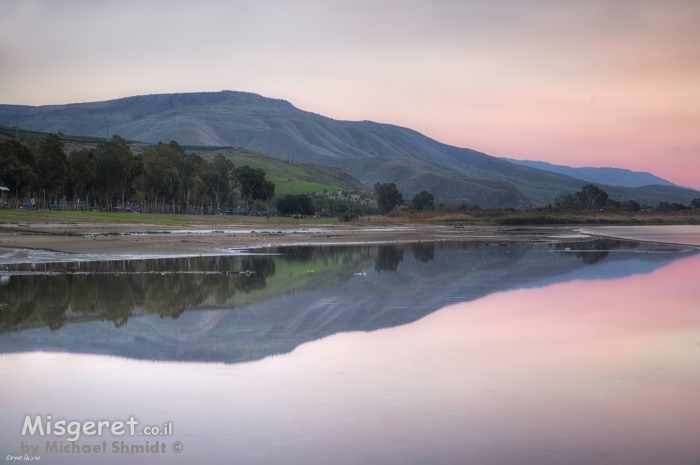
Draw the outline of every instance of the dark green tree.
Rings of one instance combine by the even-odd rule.
[[[380,211],[385,214],[393,210],[396,206],[403,205],[403,199],[402,195],[398,190],[395,183],[375,183],[374,188],[375,196],[377,200]]]
[[[690,208],[680,203],[675,202],[671,203],[663,201],[656,206],[656,210],[663,212],[671,212],[682,211]]]
[[[202,172],[207,170],[209,165],[207,161],[197,154],[192,153],[184,156],[180,171],[182,197],[187,211],[189,212],[191,207],[200,203],[197,198],[205,188],[200,175]]]
[[[214,190],[214,202],[216,206],[217,212],[220,211],[222,205],[226,205],[233,201],[233,192],[238,187],[235,175],[235,165],[222,154],[217,154],[212,164],[214,169],[218,175],[218,181]]]
[[[300,213],[301,208],[300,207],[297,196],[292,194],[287,194],[283,197],[277,201],[277,208],[282,215],[291,215]]]
[[[193,169],[187,166],[185,151],[177,142],[173,141],[167,144],[161,142],[149,148],[143,155],[144,173],[146,168],[146,154],[151,151],[152,161],[156,160],[157,165],[163,167],[167,165],[167,169],[164,175],[167,179],[161,179],[162,186],[167,186],[165,190],[161,189],[157,192],[158,200],[154,202],[153,195],[153,189],[149,190],[150,194],[147,194],[145,189],[141,196],[145,199],[147,196],[150,208],[154,208],[156,203],[160,202],[162,211],[166,211],[166,203],[176,211],[178,205],[186,205],[186,185],[189,180],[201,171],[198,169]],[[151,177],[155,174],[151,172]]]
[[[107,207],[111,209],[116,198],[121,195],[122,205],[125,201],[125,196],[133,181],[139,173],[141,168],[140,162],[134,156],[130,148],[124,139],[116,135],[109,141],[98,144],[94,152],[96,161],[97,174],[96,184]]]
[[[308,216],[312,216],[317,212],[313,204],[312,199],[305,194],[300,194],[297,196],[300,209],[300,214]]]
[[[30,147],[17,141],[9,139],[5,140],[0,139],[0,158],[7,157],[14,155],[21,164],[29,166],[32,170],[36,172],[36,158],[34,153]]]
[[[580,191],[575,194],[577,204],[583,209],[588,209],[603,208],[605,205],[609,195],[606,192],[592,184],[590,184],[583,187]]]
[[[94,182],[97,176],[97,166],[94,154],[91,150],[85,149],[72,151],[69,156],[69,176],[73,193],[79,200],[81,198],[87,202],[88,193],[90,187]]]
[[[220,174],[209,163],[207,169],[203,171],[200,176],[203,182],[206,187],[207,197],[212,203],[217,212],[219,211],[219,188]]]
[[[0,183],[10,189],[11,195],[15,198],[17,202],[23,197],[29,193],[32,187],[36,182],[38,178],[29,165],[24,164],[13,154],[8,156],[0,156]]]
[[[265,179],[266,173],[263,169],[257,168],[252,168],[247,165],[235,169],[235,177],[238,182],[241,196],[246,202],[249,209],[255,200],[266,200],[274,196],[275,186],[273,183]]]
[[[556,207],[565,210],[574,210],[581,209],[586,210],[605,207],[608,197],[607,193],[594,185],[590,184],[583,187],[580,191],[573,194],[562,194],[557,197],[555,201]]]
[[[143,162],[142,179],[141,187],[143,199],[147,204],[147,208],[151,211],[157,207],[159,203],[164,207],[166,202],[170,203],[176,200],[180,179],[180,174],[176,168],[174,158],[177,154],[168,145],[164,145],[158,149],[150,148],[143,153],[142,158]]]
[[[578,208],[577,201],[576,197],[572,194],[560,194],[555,200],[555,204],[557,208],[565,210],[573,210]]]
[[[419,193],[415,194],[411,202],[411,208],[414,210],[434,210],[434,198],[432,194],[424,190]]]
[[[625,202],[620,203],[622,204],[621,205],[620,209],[626,211],[633,212],[637,212],[641,211],[641,205],[637,202],[633,200],[629,200]]]
[[[67,184],[69,178],[68,173],[68,159],[64,151],[64,145],[59,136],[50,133],[45,139],[40,142],[38,154],[36,162],[38,181],[38,187],[45,189],[50,201],[54,196],[58,202],[58,197],[64,190]]]
[[[692,200],[690,204],[690,207],[694,209],[700,209],[700,197],[697,198]]]
[[[196,175],[191,181],[191,194],[190,198],[193,205],[197,205],[203,213],[204,205],[208,199],[209,195],[207,187],[200,176]]]
[[[294,195],[292,194],[288,194],[278,200],[277,207],[281,214],[286,215],[295,214],[306,215],[310,216],[315,214],[316,210],[313,204],[312,199],[305,194]]]

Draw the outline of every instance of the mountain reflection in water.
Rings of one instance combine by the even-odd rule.
[[[339,332],[369,331],[411,323],[451,303],[474,300],[495,292],[524,287],[535,287],[576,279],[621,277],[655,270],[683,256],[698,252],[693,249],[661,246],[634,242],[598,239],[591,241],[553,244],[460,242],[429,242],[372,246],[334,246],[278,247],[238,256],[26,265],[8,266],[0,292],[0,353],[35,351],[61,351],[106,354],[141,359],[239,363],[288,352],[301,344]]]

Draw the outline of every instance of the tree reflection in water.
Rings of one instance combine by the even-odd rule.
[[[67,321],[89,318],[112,322],[115,327],[124,326],[130,317],[150,314],[176,319],[188,309],[221,307],[230,308],[243,307],[302,290],[314,290],[335,287],[350,280],[356,273],[374,265],[374,271],[396,273],[400,266],[406,268],[399,283],[392,281],[393,286],[407,286],[414,291],[431,279],[443,283],[484,269],[509,271],[518,259],[529,253],[531,245],[525,243],[511,244],[507,247],[483,247],[477,242],[430,242],[373,246],[306,246],[270,248],[261,253],[231,256],[144,260],[15,265],[3,267],[13,275],[4,277],[0,284],[0,333],[45,325],[52,330],[60,329]],[[598,239],[589,241],[556,244],[554,248],[564,260],[547,263],[540,257],[536,263],[542,263],[548,274],[560,267],[568,267],[566,257],[576,257],[586,265],[595,264],[607,258],[610,250],[633,250],[640,245],[636,242]],[[415,259],[402,264],[406,246]],[[456,263],[447,258],[455,253],[461,257]],[[527,272],[533,280],[539,271]],[[436,261],[436,252],[443,258]]]
[[[205,274],[140,274],[136,271],[125,271],[119,274],[65,274],[30,276],[12,276],[9,284],[3,288],[4,309],[0,314],[0,328],[5,329],[25,321],[30,324],[42,322],[53,330],[60,328],[65,322],[67,317],[85,316],[89,315],[113,322],[116,327],[122,326],[138,308],[143,312],[177,319],[187,308],[200,305],[212,297],[215,302],[222,304],[235,295],[236,291],[247,292],[265,287],[266,279],[275,273],[275,262],[268,256],[245,257],[241,262],[242,268],[254,271],[250,275],[242,274],[229,275]]]
[[[415,259],[421,262],[426,263],[434,259],[435,251],[435,242],[423,242],[421,243],[417,243],[412,245],[412,253]]]
[[[609,254],[609,250],[621,249],[632,250],[639,246],[638,242],[616,240],[604,239],[597,239],[588,241],[556,244],[556,250],[562,252],[568,252],[573,253],[576,257],[581,259],[584,264],[591,265],[595,264],[606,258]]]
[[[698,252],[690,249],[682,253],[667,246],[640,243],[592,240],[562,244],[513,243],[496,245],[477,242],[444,242],[384,245],[269,248],[260,253],[235,256],[56,264],[22,265],[4,266],[0,278],[0,354],[21,351],[60,351],[112,354],[136,359],[210,361],[238,363],[289,352],[306,342],[341,332],[368,331],[408,324],[452,303],[472,301],[503,290],[545,285],[573,279],[613,278],[655,270],[677,259]],[[8,333],[20,330],[23,334],[10,338]],[[413,258],[402,260],[408,248]]]
[[[403,259],[404,251],[402,245],[382,245],[384,246],[379,246],[375,263],[375,271],[380,272],[385,271],[394,272],[397,270],[398,266]]]
[[[113,323],[116,328],[124,325],[132,315],[153,314],[176,319],[187,309],[205,305],[224,305],[231,302],[237,293],[250,294],[266,290],[267,280],[276,273],[275,255],[282,252],[285,262],[304,263],[319,261],[325,265],[358,262],[368,253],[359,247],[287,248],[273,250],[271,255],[247,255],[236,257],[192,257],[188,258],[53,264],[37,266],[48,271],[14,275],[2,284],[0,302],[0,331],[46,325],[52,330],[60,329],[69,319],[96,317]],[[14,266],[14,271],[30,273],[32,265]]]

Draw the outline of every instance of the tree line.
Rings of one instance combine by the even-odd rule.
[[[582,210],[611,209],[632,212],[640,212],[644,207],[635,200],[618,201],[609,198],[609,194],[591,183],[582,187],[581,191],[571,194],[560,194],[555,201],[555,207],[560,210],[570,211],[575,210]],[[386,214],[404,205],[403,195],[394,183],[377,183],[373,186],[379,212]],[[422,191],[414,195],[410,203],[410,210],[435,210],[433,195],[427,191]],[[656,211],[669,212],[693,209],[700,209],[700,196],[690,202],[688,206],[678,203],[660,202],[653,207]],[[478,205],[470,206],[462,203],[457,210],[481,210]],[[552,208],[551,204],[546,208]]]
[[[573,194],[560,194],[555,201],[556,208],[563,210],[581,210],[604,209],[611,209],[632,212],[638,212],[644,209],[649,209],[653,207],[643,206],[634,200],[620,201],[610,199],[608,193],[592,184],[584,186],[580,191]],[[688,206],[678,203],[660,202],[652,208],[661,212],[668,212],[695,209],[700,209],[700,197],[691,201]]]
[[[175,213],[219,213],[242,202],[251,211],[267,210],[266,202],[275,196],[275,185],[267,179],[265,170],[248,166],[237,167],[222,154],[217,154],[211,162],[194,153],[188,153],[175,141],[153,145],[135,155],[123,137],[115,136],[91,149],[74,150],[67,155],[59,135],[50,134],[42,140],[31,140],[24,144],[11,139],[0,140],[0,184],[10,189],[9,207],[20,207],[26,198],[35,198],[42,208],[70,205],[74,209],[97,209],[110,211],[128,209],[146,212]],[[276,202],[281,214],[311,216],[317,212],[347,220],[362,214],[378,212],[386,214],[404,205],[403,195],[394,183],[376,183],[373,189],[378,208],[370,207],[370,195],[351,196],[349,192],[335,193],[286,195]],[[607,193],[590,183],[574,194],[561,194],[555,201],[556,208],[563,210],[589,210],[609,207],[625,211],[640,211],[643,207],[633,199],[622,202],[610,199]],[[409,205],[412,210],[435,210],[433,194],[424,190],[414,195]],[[665,212],[700,208],[700,196],[687,206],[677,203],[660,202],[654,209]],[[458,209],[468,208],[465,204]]]
[[[211,162],[194,153],[187,154],[177,142],[160,143],[135,155],[123,137],[115,136],[91,149],[75,150],[66,155],[63,143],[58,135],[49,134],[45,139],[24,144],[13,140],[0,141],[0,183],[10,189],[10,205],[17,207],[26,197],[37,197],[44,207],[70,202],[74,208],[97,208],[110,211],[131,207],[145,212],[178,213],[202,213],[207,209],[219,212],[224,208],[234,206],[240,200],[249,208],[266,209],[265,202],[275,195],[275,185],[267,179],[265,170],[248,166],[237,167],[222,154],[217,154]]]
[[[375,183],[374,187],[374,191],[379,210],[383,213],[386,214],[392,211],[397,207],[404,205],[403,195],[398,189],[395,183]],[[412,210],[434,210],[434,195],[424,190],[414,195],[410,204]]]

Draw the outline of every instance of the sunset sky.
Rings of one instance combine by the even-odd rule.
[[[438,140],[498,156],[540,160],[576,166],[612,166],[652,172],[676,183],[700,188],[700,1],[696,0],[531,0],[451,1],[421,0],[323,1],[261,0],[254,2],[214,0],[151,0],[93,1],[3,0],[0,18],[0,103],[32,105],[94,101],[148,93],[242,90],[291,101],[296,107],[339,119],[380,121],[410,127]]]

